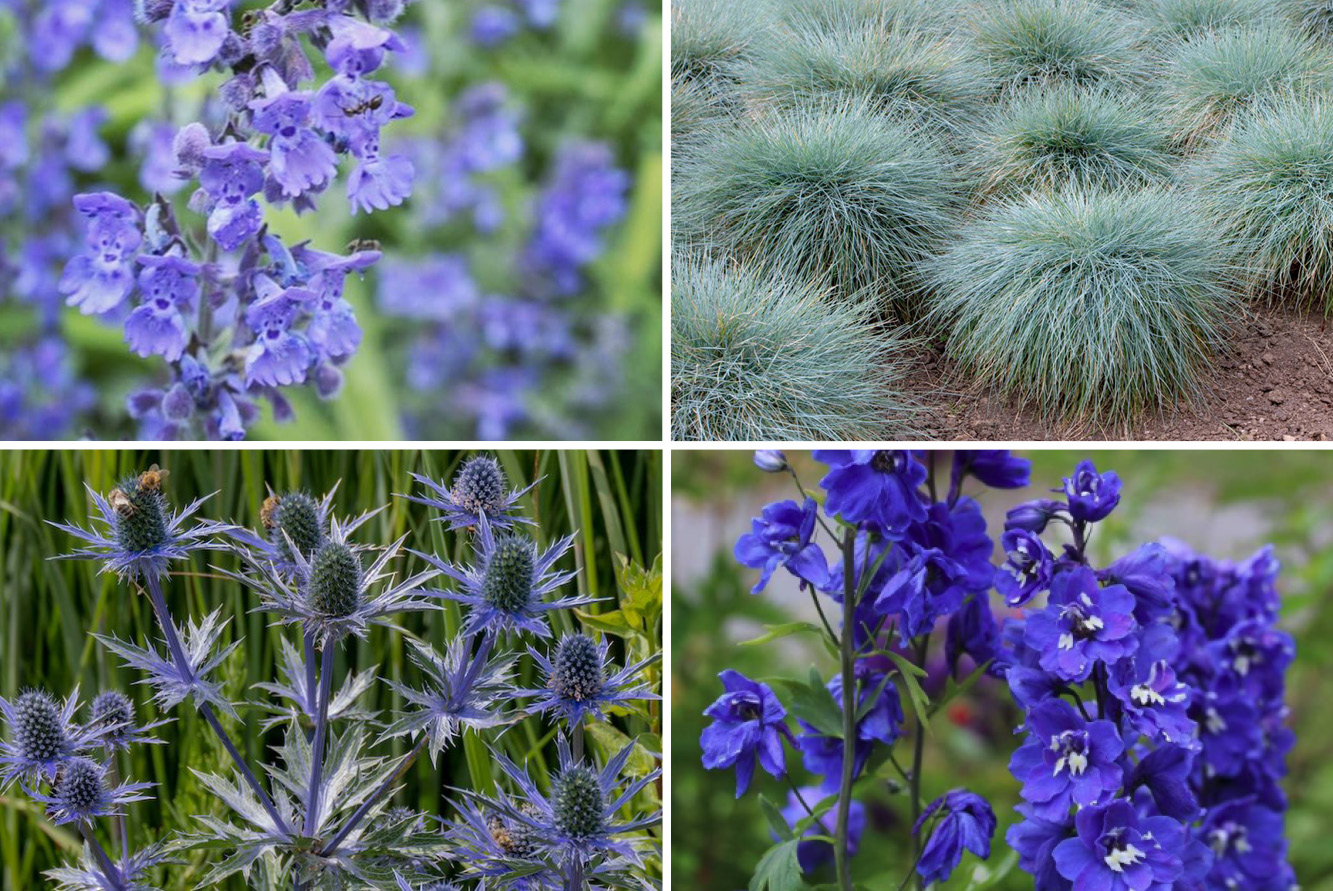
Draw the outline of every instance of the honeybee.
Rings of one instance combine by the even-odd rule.
[[[377,251],[381,250],[381,243],[375,239],[368,239],[358,238],[349,242],[346,249],[348,253],[354,253],[362,251]]]
[[[281,502],[281,498],[275,494],[269,496],[265,499],[261,508],[260,517],[262,523],[266,529],[272,529],[276,524],[276,514]]]
[[[108,496],[108,502],[113,509],[120,515],[124,517],[128,517],[133,515],[137,509],[127,494],[119,488],[111,490]]]
[[[159,491],[165,483],[169,475],[169,471],[164,469],[159,469],[158,464],[152,464],[149,469],[141,474],[138,481],[140,488],[152,492]]]

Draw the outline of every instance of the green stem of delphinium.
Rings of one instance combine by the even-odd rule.
[[[843,600],[843,621],[840,645],[842,689],[843,743],[843,757],[835,835],[835,860],[838,883],[842,891],[853,891],[848,851],[851,796],[855,764],[856,720],[856,687],[854,649],[854,637],[856,596],[855,549],[856,531],[848,528],[844,533],[842,544],[844,593]]]
[[[913,873],[921,855],[921,839],[915,828],[921,814],[921,777],[924,752],[925,727],[923,722],[918,718],[914,741],[914,750],[910,781],[912,805],[912,827]],[[924,666],[928,649],[930,635],[926,634],[918,642],[915,655],[917,665]],[[916,883],[919,891],[925,886],[918,873]]]

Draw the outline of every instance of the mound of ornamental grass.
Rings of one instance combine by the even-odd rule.
[[[687,142],[707,132],[730,114],[731,108],[712,90],[692,79],[673,79],[671,83],[671,114],[670,118],[673,150],[673,158]]]
[[[823,281],[844,296],[867,291],[903,308],[918,289],[918,264],[942,246],[965,199],[960,178],[946,155],[924,132],[896,122],[859,101],[794,107],[716,131],[711,138],[683,152],[676,169],[673,209],[678,238],[709,241],[734,256],[784,268],[801,279]]]
[[[1325,313],[1333,312],[1333,100],[1326,98],[1297,98],[1257,105],[1238,118],[1229,139],[1191,168],[1188,179],[1206,212],[1225,234],[1238,243],[1252,290],[1259,296],[1322,307]]]
[[[1268,98],[1297,95],[1309,89],[1329,85],[1329,57],[1289,27],[1280,25],[1223,31],[1181,45],[1168,60],[1160,88],[1161,114],[1174,125],[1176,141],[1187,147],[1222,134],[1237,112],[1257,101]]]
[[[966,227],[951,248],[928,265],[936,300],[936,320],[952,329],[948,351],[982,383],[1037,407],[1048,417],[1116,424],[1198,394],[1200,375],[1221,343],[1233,300],[1226,284],[1229,254],[1207,220],[1178,194],[1158,189],[1103,191],[1071,188],[1049,195],[1036,195],[998,206]]]
[[[824,440],[909,438],[913,410],[910,401],[898,395],[905,342],[872,326],[868,308],[831,302],[812,285],[791,278],[747,271],[728,262],[677,253],[672,262],[672,438],[678,440]]]
[[[1333,0],[1287,0],[1286,5],[1289,16],[1306,35],[1325,43],[1333,42]]]
[[[881,31],[903,28],[926,32],[951,33],[959,29],[961,4],[955,0],[787,0],[778,7],[778,18],[796,31],[821,31],[834,33],[865,28]]]
[[[1191,40],[1214,33],[1239,28],[1247,28],[1264,25],[1275,21],[1276,15],[1272,0],[1141,0],[1138,11],[1155,36],[1172,40]]]
[[[1144,110],[1142,99],[1095,90],[1059,86],[1019,94],[1000,108],[982,132],[977,150],[971,155],[973,173],[983,194],[1008,194],[1029,190],[1053,190],[1069,185],[1111,187],[1130,186],[1167,181],[1173,168],[1169,131],[1154,115]]]
[[[693,81],[699,86],[725,93],[736,82],[751,48],[763,33],[769,21],[765,4],[757,2],[735,2],[731,0],[671,0],[671,57],[673,81]]]
[[[1006,92],[1059,83],[1079,85],[1136,83],[1146,74],[1146,64],[1138,46],[1143,26],[1122,10],[1113,10],[1093,0],[991,0],[970,15],[976,16],[974,44],[990,65],[991,73],[999,87]]]
[[[962,44],[937,32],[895,25],[883,29],[864,24],[837,28],[804,28],[776,34],[759,45],[745,83],[746,92],[758,101],[788,104],[864,99],[869,107],[894,119],[949,135],[976,118],[989,91],[986,70]]]

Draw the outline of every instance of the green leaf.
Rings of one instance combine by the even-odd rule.
[[[761,810],[767,821],[771,830],[782,840],[790,840],[796,837],[777,805],[761,794],[759,797]]]
[[[890,650],[881,651],[896,663],[897,667],[905,674],[920,678],[927,678],[927,671],[911,662],[908,658],[897,652]]]
[[[783,624],[771,625],[764,625],[766,633],[758,637],[740,642],[740,646],[754,646],[759,645],[792,635],[807,632],[811,632],[819,635],[823,635],[823,629],[814,623],[806,622],[792,622]]]
[[[769,680],[770,685],[781,689],[785,694],[783,698],[792,714],[810,724],[823,734],[838,738],[842,737],[842,712],[820,679],[818,674],[812,669],[810,681],[804,682],[783,678]]]
[[[893,652],[887,652],[900,669],[900,673],[896,676],[905,689],[919,724],[928,733],[933,733],[929,724],[930,712],[930,701],[920,686],[916,676],[924,676],[924,672],[901,655]]]
[[[635,636],[635,631],[630,625],[621,609],[595,615],[576,608],[575,612],[584,627],[598,630],[604,633],[623,638],[629,638]]]
[[[945,691],[936,701],[931,704],[929,711],[929,715],[933,716],[945,707],[953,699],[967,692],[982,676],[993,660],[989,660],[977,668],[962,681],[956,684],[951,674],[947,679]]]
[[[1017,851],[1011,849],[1001,861],[993,868],[984,863],[978,864],[974,870],[971,882],[966,886],[966,891],[983,891],[996,885],[1010,873],[1019,860]]]
[[[802,877],[797,854],[799,839],[794,838],[782,842],[768,849],[758,863],[749,884],[749,891],[804,891],[805,885]]]

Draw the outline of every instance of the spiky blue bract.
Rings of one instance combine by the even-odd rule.
[[[178,512],[171,513],[159,489],[165,474],[154,467],[150,471],[124,481],[106,499],[84,483],[96,510],[95,522],[88,530],[72,524],[50,523],[56,527],[88,543],[85,547],[52,559],[83,559],[100,561],[99,572],[112,572],[124,579],[134,581],[149,575],[165,577],[172,561],[187,558],[192,551],[208,549],[215,550],[226,547],[215,538],[236,528],[230,525],[202,519],[186,530],[183,525],[213,493],[197,499]],[[141,526],[146,513],[161,513],[160,533],[149,536]],[[159,517],[148,517],[156,531]],[[148,482],[155,480],[159,491],[153,491]],[[113,507],[108,498],[114,500],[117,506]]]
[[[516,695],[530,698],[528,709],[535,713],[552,712],[571,726],[582,723],[587,716],[605,720],[605,709],[620,703],[661,699],[643,681],[640,674],[645,667],[658,661],[660,653],[618,669],[610,662],[609,644],[606,640],[596,641],[580,632],[562,636],[548,656],[529,646],[528,651],[541,670],[542,688],[515,690]]]
[[[1331,85],[1333,59],[1280,22],[1270,26],[1222,31],[1181,45],[1168,59],[1158,95],[1161,116],[1172,124],[1177,142],[1188,147],[1225,134],[1235,114],[1259,100],[1296,96]]]
[[[990,66],[992,76],[1003,93],[1060,83],[1088,86],[1096,84],[1125,85],[1141,82],[1147,73],[1147,61],[1140,47],[1143,25],[1123,10],[1109,8],[1092,0],[987,0],[976,13],[975,46]]]
[[[421,689],[384,679],[404,699],[407,708],[384,731],[386,737],[427,733],[432,761],[466,728],[478,730],[499,726],[513,720],[503,710],[504,701],[514,695],[508,678],[517,656],[508,653],[492,659],[491,637],[476,641],[469,637],[455,637],[448,645],[443,656],[428,644],[414,641],[409,657],[426,678],[426,685]]]
[[[917,263],[938,249],[954,226],[962,201],[962,185],[953,165],[939,145],[919,129],[890,119],[861,100],[795,106],[716,132],[712,138],[691,148],[680,160],[675,190],[678,239],[698,235],[737,257],[784,269],[802,279],[826,281],[843,298],[859,292],[905,309],[918,291]]]
[[[469,792],[472,797],[513,823],[527,827],[535,833],[538,848],[560,864],[591,861],[595,858],[612,855],[639,863],[639,854],[633,834],[660,822],[660,813],[634,816],[627,820],[619,819],[619,811],[641,790],[660,776],[660,769],[654,769],[624,783],[621,776],[637,744],[632,741],[610,757],[602,768],[573,758],[563,737],[559,742],[560,761],[547,792],[540,791],[525,768],[518,766],[505,755],[492,749],[493,757],[516,791],[513,796],[502,793],[491,799]]]
[[[464,635],[528,632],[540,637],[549,637],[551,632],[547,615],[552,610],[569,608],[595,602],[594,598],[575,595],[549,600],[545,598],[576,577],[575,571],[555,569],[555,563],[572,547],[573,535],[560,538],[543,550],[525,533],[509,530],[494,531],[488,522],[481,522],[476,539],[475,563],[470,565],[454,564],[433,555],[413,552],[459,584],[458,590],[433,592],[438,596],[465,604],[470,608],[463,629]]]
[[[438,520],[447,523],[450,530],[480,526],[483,520],[493,529],[507,529],[519,523],[535,525],[534,521],[517,513],[519,500],[541,481],[541,477],[521,488],[509,490],[506,478],[497,461],[489,455],[477,455],[467,460],[457,472],[450,486],[415,473],[411,477],[430,491],[423,496],[407,495],[408,500],[434,508],[442,513]]]
[[[78,724],[73,718],[79,707],[77,686],[62,704],[44,690],[27,690],[11,703],[0,696],[0,714],[4,716],[6,736],[0,742],[0,792],[17,780],[33,784],[40,780],[53,781],[61,765],[68,759],[98,743],[96,733]]]
[[[134,703],[128,696],[117,690],[107,690],[95,697],[90,706],[90,716],[86,728],[96,734],[100,746],[109,751],[126,750],[137,744],[161,744],[165,742],[150,735],[153,730],[168,723],[170,719],[164,719],[142,725],[137,723]]]
[[[1167,40],[1193,40],[1213,33],[1268,24],[1276,18],[1276,10],[1271,0],[1141,0],[1135,9],[1148,25],[1154,37]]]
[[[1221,235],[1237,241],[1253,294],[1272,300],[1284,300],[1333,312],[1333,104],[1325,97],[1260,104],[1238,118],[1230,137],[1188,171],[1192,188]]]
[[[996,207],[966,228],[955,245],[928,265],[936,290],[936,320],[951,328],[949,352],[982,383],[1034,405],[1047,417],[1122,424],[1148,410],[1172,407],[1175,400],[1198,395],[1200,376],[1223,341],[1233,299],[1226,279],[1232,258],[1214,228],[1183,195],[1158,189],[1105,191],[1069,188],[1050,195],[1037,195]]]
[[[181,635],[182,647],[189,665],[179,666],[169,655],[161,656],[155,646],[140,647],[122,640],[115,636],[93,635],[99,642],[118,655],[130,666],[144,672],[145,676],[137,682],[154,688],[154,699],[164,712],[191,696],[197,705],[209,703],[235,717],[236,713],[230,701],[224,694],[221,680],[210,680],[209,676],[242,642],[238,639],[214,651],[225,623],[222,617],[222,608],[218,607],[198,624],[191,619]],[[164,641],[163,652],[167,653],[168,649]]]
[[[1292,21],[1308,36],[1325,44],[1333,42],[1333,0],[1285,0],[1285,10]]]
[[[770,274],[747,270],[732,263],[678,251],[672,263],[672,395],[672,439],[714,441],[908,439],[915,410],[900,392],[907,342],[892,330],[877,330],[869,305],[829,300],[823,289],[787,274]]]
[[[143,791],[152,787],[153,783],[123,783],[112,788],[107,781],[108,767],[81,756],[74,756],[63,764],[53,783],[49,794],[27,787],[24,791],[35,800],[47,804],[46,815],[57,825],[76,822],[91,826],[96,818],[123,813],[123,804],[148,799]]]
[[[529,826],[490,809],[484,802],[468,797],[456,803],[456,816],[445,824],[445,835],[455,847],[456,859],[466,878],[479,878],[485,883],[514,888],[518,891],[552,891],[561,887],[561,876],[552,865],[543,859],[536,832]],[[511,806],[523,808],[522,802],[511,801]]]
[[[1069,185],[1112,188],[1165,182],[1172,173],[1174,159],[1170,153],[1170,133],[1156,117],[1144,110],[1142,100],[1097,88],[1089,89],[1060,85],[1047,89],[1022,92],[1001,106],[983,129],[977,150],[968,157],[982,192],[1005,195],[1032,190],[1054,190]]]
[[[990,90],[985,66],[959,41],[936,32],[894,24],[884,28],[873,20],[834,28],[800,28],[760,43],[742,89],[753,102],[784,105],[863,100],[870,109],[900,122],[948,136],[960,131],[978,114]]]
[[[156,891],[155,875],[161,864],[177,862],[171,850],[165,842],[159,842],[141,848],[131,853],[128,862],[117,863],[123,885],[118,886],[104,874],[95,859],[90,847],[85,844],[76,865],[68,865],[48,870],[44,874],[54,882],[54,891]]]

